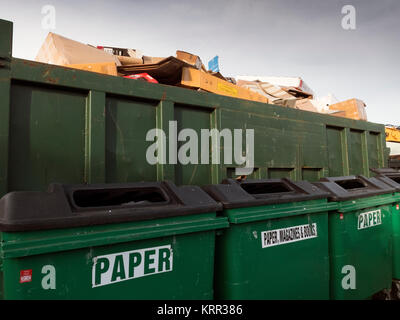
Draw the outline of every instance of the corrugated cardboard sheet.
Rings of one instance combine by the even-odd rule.
[[[98,49],[70,39],[61,36],[50,32],[46,38],[42,46],[39,51],[35,60],[39,62],[60,65],[95,63],[113,62],[118,66],[122,65],[117,58],[117,57]]]
[[[335,111],[341,111],[344,113],[334,113],[333,115],[337,116],[341,116],[352,119],[359,120],[367,120],[367,116],[365,108],[365,103],[362,101],[358,99],[353,98],[345,101],[330,105],[328,110]]]
[[[160,83],[164,84],[175,85],[180,83],[182,75],[182,67],[191,67],[191,65],[181,60],[171,56],[172,57],[164,58],[156,63],[143,64],[129,65],[125,65],[118,67],[119,74],[124,75],[128,75],[140,73],[147,73],[154,78]]]
[[[256,81],[265,82],[270,83],[277,86],[284,87],[292,87],[307,93],[314,94],[311,88],[299,77],[284,77],[262,76],[237,76],[235,80]]]
[[[221,79],[206,72],[192,68],[183,67],[181,86],[199,89],[227,96],[266,103],[270,102],[266,97],[250,90],[246,88],[241,87],[234,84],[225,80]]]
[[[110,75],[117,76],[117,68],[115,62],[108,62],[104,63],[98,63],[78,64],[74,64],[64,65],[67,67],[82,70],[94,72]]]

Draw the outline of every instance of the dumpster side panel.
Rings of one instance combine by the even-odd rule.
[[[347,152],[345,131],[344,128],[330,127],[328,126],[326,129],[327,143],[328,165],[329,169],[328,176],[342,176],[348,174],[348,161]]]
[[[207,130],[211,129],[213,109],[195,107],[176,104],[174,110],[174,119],[177,123],[178,136],[177,151],[177,160],[187,158],[188,164],[182,164],[181,161],[176,161],[178,162],[175,167],[175,182],[179,185],[185,185],[189,184],[202,185],[213,183],[212,176],[213,175],[211,161],[212,154],[211,139],[208,138],[209,146],[207,149],[209,152],[208,163],[202,163],[201,159],[202,153],[201,144],[205,142],[201,134],[201,130]],[[193,142],[196,147],[194,153],[186,149],[184,145]],[[194,136],[183,136],[184,129],[189,129],[193,130]],[[181,139],[179,139],[179,133],[183,133]],[[193,161],[190,160],[189,156],[193,156]]]
[[[364,170],[363,165],[362,140],[362,132],[360,131],[354,130],[350,130],[349,138],[348,142],[349,146],[349,174],[352,175],[356,175],[363,174]]]
[[[11,58],[11,24],[1,21],[0,44],[7,59],[0,66],[1,75],[0,88],[2,95],[0,110],[2,125],[0,129],[0,171],[0,195],[16,190],[42,190],[51,182],[69,183],[94,182],[118,182],[161,179],[168,178],[179,184],[198,184],[217,183],[232,174],[239,165],[235,160],[232,164],[170,164],[168,151],[170,138],[168,131],[169,122],[177,119],[179,129],[192,128],[197,133],[202,129],[254,129],[255,178],[278,177],[289,177],[294,180],[346,174],[351,173],[362,173],[369,176],[369,161],[374,165],[384,166],[385,154],[384,126],[364,121],[359,121],[255,102],[170,86],[150,83],[19,59]],[[154,128],[163,129],[167,135],[161,155],[166,153],[167,163],[149,164],[145,157],[147,150],[155,141],[145,141],[145,133]],[[376,135],[378,155],[368,158],[368,149],[376,150],[374,139],[368,139],[370,133]],[[222,143],[218,151],[222,158],[224,148]],[[339,139],[330,128],[337,128]],[[28,133],[33,137],[32,141],[27,140]],[[37,146],[38,140],[48,140]],[[332,156],[339,149],[338,157]],[[245,138],[242,143],[244,153]]]
[[[0,172],[0,196],[4,195],[8,189],[8,165],[9,131],[10,101],[11,79],[11,68],[12,48],[13,36],[12,38],[13,30],[13,25],[11,22],[0,19],[0,98]]]
[[[13,31],[13,26],[12,22],[3,20],[0,19],[0,31],[1,29],[0,36],[0,59],[8,60],[11,58],[12,54],[12,43],[13,37],[12,39]]]
[[[242,130],[243,134],[242,153],[246,152],[244,133],[249,129],[254,130],[255,152],[254,167],[261,172],[259,178],[264,178],[271,177],[275,178],[287,177],[297,181],[301,179],[304,171],[306,176],[309,172],[318,171],[327,166],[326,155],[326,142],[324,136],[325,126],[322,124],[310,126],[308,122],[271,115],[266,115],[224,110],[221,113],[221,128],[233,128]],[[225,165],[229,169],[231,166]]]
[[[295,180],[295,170],[292,168],[269,168],[267,178],[272,179],[288,178],[291,179]]]
[[[157,170],[156,166],[149,164],[146,159],[146,149],[152,142],[146,141],[146,135],[152,129],[156,128],[156,107],[158,103],[151,100],[130,99],[112,96],[107,98],[106,102],[105,137],[105,143],[106,157],[105,161],[106,183],[140,181],[146,180],[151,181],[157,180]]]
[[[311,182],[318,181],[322,176],[323,172],[322,168],[303,168],[302,171],[302,180],[310,181]]]
[[[378,134],[371,132],[368,135],[368,160],[369,168],[378,168],[382,166],[381,163],[383,163],[383,159],[381,159],[382,155],[382,152],[380,152],[380,143],[379,138],[380,138]]]
[[[13,165],[9,167],[8,190],[35,190],[42,189],[51,182],[60,181],[67,183],[84,182],[85,119],[86,95],[78,90],[71,91],[52,88],[37,87],[32,84],[19,84],[14,83],[11,88],[11,96],[9,150],[9,163]]]

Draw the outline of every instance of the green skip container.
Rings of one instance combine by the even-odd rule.
[[[89,185],[69,185],[51,184],[47,192],[13,192],[6,195],[0,200],[0,234],[1,240],[0,257],[0,294],[2,299],[157,299],[213,299],[213,276],[215,239],[216,229],[228,227],[227,218],[216,216],[216,211],[222,207],[197,186],[177,186],[169,182],[143,182],[124,184]]]
[[[399,198],[400,194],[400,171],[396,170],[392,168],[384,168],[382,169],[372,169],[370,170],[377,174],[376,178],[382,181],[395,189],[396,191],[393,195],[396,201],[391,205],[392,217],[393,249],[393,262],[392,266],[393,270],[392,298],[399,300],[400,298],[400,202]]]
[[[327,202],[327,193],[305,181],[295,182],[285,179],[249,180],[240,182],[228,179],[217,185],[211,185],[203,187],[210,195],[223,204],[224,208],[223,215],[228,217],[230,225],[216,240],[215,295],[216,299],[255,299],[259,300],[276,299],[329,299],[329,262],[328,239],[328,211],[336,209],[336,204]]]
[[[371,298],[376,294],[384,291],[387,296],[390,291],[392,278],[392,216],[391,207],[397,198],[393,196],[394,189],[376,178],[367,178],[363,176],[348,176],[344,177],[332,177],[324,178],[314,184],[330,193],[329,201],[336,201],[339,209],[329,212],[329,236],[330,258],[330,289],[331,299],[349,300],[354,299],[358,300]]]

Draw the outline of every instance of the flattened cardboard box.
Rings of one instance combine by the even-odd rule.
[[[117,57],[105,52],[104,51],[64,37],[50,32],[41,47],[37,55],[35,60],[39,62],[60,65],[96,63],[113,62],[119,67],[121,64]]]
[[[229,82],[216,77],[210,74],[193,68],[189,68],[185,67],[182,72],[182,78],[181,85],[187,87],[198,88],[210,92],[222,95],[233,97],[266,103],[270,102],[267,98],[261,95],[248,89],[240,87]]]
[[[195,68],[200,70],[202,67],[202,62],[199,56],[183,51],[177,49],[176,54],[177,59],[179,59],[185,62],[194,66]]]
[[[254,81],[238,80],[237,83],[238,86],[246,88],[264,96],[273,101],[278,100],[291,99],[295,100],[295,97],[283,90],[279,87],[274,85],[267,82]]]
[[[281,77],[259,76],[238,76],[237,75],[236,80],[254,81],[267,82],[280,87],[292,87],[296,89],[312,95],[314,94],[313,90],[299,77]]]
[[[125,65],[118,67],[118,73],[121,75],[129,75],[141,73],[147,73],[155,79],[160,83],[164,84],[175,85],[180,83],[182,74],[182,68],[191,66],[191,65],[181,60],[171,56],[163,59],[156,63],[135,64],[129,65]]]
[[[365,108],[365,103],[362,101],[358,99],[353,98],[345,101],[330,105],[328,110],[337,111],[343,111],[344,115],[341,113],[337,113],[331,114],[337,116],[342,116],[346,118],[357,120],[367,120],[367,116]]]
[[[117,68],[115,63],[113,62],[107,62],[105,63],[98,63],[80,64],[76,64],[64,65],[67,67],[82,70],[94,72],[110,75],[117,76]]]
[[[294,108],[306,111],[314,112],[318,112],[317,108],[312,104],[311,100],[306,98],[307,99],[299,99],[297,100]]]

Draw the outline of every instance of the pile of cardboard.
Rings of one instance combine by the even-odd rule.
[[[314,93],[306,83],[299,77],[257,77],[243,76],[235,78],[226,78],[219,72],[213,72],[206,69],[199,56],[183,51],[177,50],[175,56],[163,57],[157,57],[145,56],[140,50],[132,49],[87,45],[61,36],[53,33],[49,33],[38,53],[36,61],[115,76],[144,80],[151,79],[158,83],[189,88],[194,90],[210,92],[222,95],[266,103],[274,104],[286,107],[329,114],[354,119],[367,120],[364,103],[356,98],[341,102],[334,99],[322,99],[314,97]]]
[[[227,96],[268,103],[268,99],[246,88],[240,87],[225,78],[218,72],[207,71],[199,56],[183,51],[178,50],[175,57],[144,59],[142,64],[137,64],[123,65],[118,68],[119,73],[124,75],[141,72],[147,73],[156,79],[161,83],[214,93]]]
[[[207,70],[199,57],[190,53],[178,50],[176,56],[162,57],[152,57],[143,55],[139,50],[131,49],[87,45],[61,36],[53,33],[49,33],[38,53],[35,61],[46,63],[59,65],[77,69],[95,72],[110,75],[128,77],[137,74],[147,74],[158,82],[164,84],[184,87],[196,90],[211,92],[222,95],[267,103],[270,101],[264,96],[245,88],[238,86],[228,79],[224,78],[219,72],[212,72]]]
[[[61,36],[53,33],[49,33],[38,53],[36,57],[36,61],[79,69],[113,75],[117,75],[117,66],[121,66],[121,64],[117,57],[109,54],[101,50]]]
[[[353,98],[345,101],[334,104],[329,105],[329,110],[332,111],[332,115],[358,120],[367,120],[367,116],[365,108],[366,104],[362,101],[358,99]]]
[[[237,85],[251,90],[267,97],[271,103],[287,107],[314,112],[321,113],[358,120],[367,120],[364,102],[358,99],[350,99],[339,103],[335,97],[331,94],[321,98],[315,98],[313,91],[300,77],[270,77],[238,76],[236,79]]]

